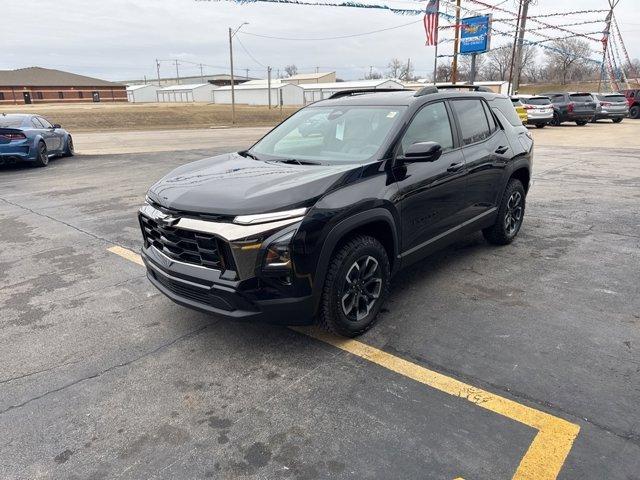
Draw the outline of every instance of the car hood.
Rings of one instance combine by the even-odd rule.
[[[307,206],[318,198],[360,172],[362,166],[353,164],[336,166],[318,165],[294,165],[256,160],[242,156],[236,153],[231,153],[208,158],[184,165],[174,170],[152,186],[147,195],[151,200],[166,208],[183,211],[208,214],[227,215],[254,214]]]

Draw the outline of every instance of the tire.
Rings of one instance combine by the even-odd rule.
[[[591,118],[590,122],[593,123],[597,123],[597,119],[595,116]]]
[[[538,128],[541,129],[545,127],[546,125],[547,124],[539,123],[535,125],[537,129]]]
[[[523,222],[526,203],[526,196],[524,188],[520,181],[512,178],[509,181],[501,199],[496,220],[493,226],[483,230],[483,235],[488,242],[497,245],[506,245],[512,242],[517,235]]]
[[[72,157],[74,154],[74,148],[72,136],[68,135],[65,147],[63,154],[63,157]]]
[[[624,118],[616,118],[612,119],[613,123],[621,123],[623,119]]]
[[[551,120],[550,124],[553,126],[560,126],[562,122],[558,113],[554,113],[553,119]]]
[[[583,126],[587,124],[589,122],[585,121],[576,121],[576,124],[579,126]]]
[[[390,277],[390,268],[387,252],[379,240],[367,235],[358,235],[340,247],[332,256],[325,279],[321,300],[318,322],[321,327],[332,333],[348,337],[355,337],[362,334],[373,326],[389,291]]]
[[[39,141],[37,148],[38,154],[35,164],[35,166],[39,167],[43,167],[47,166],[49,162],[48,153],[46,145],[43,141]]]
[[[636,119],[640,118],[640,105],[634,105],[630,108],[629,113],[630,118]]]

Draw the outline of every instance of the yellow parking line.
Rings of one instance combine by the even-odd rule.
[[[335,336],[314,327],[290,327],[296,331],[328,344],[411,379],[453,396],[466,400],[480,407],[514,420],[539,431],[521,461],[512,480],[551,480],[556,479],[565,461],[580,430],[578,425],[538,410],[462,382],[435,371],[428,369],[356,340]],[[144,265],[139,255],[127,249],[116,246],[108,250],[130,261]]]

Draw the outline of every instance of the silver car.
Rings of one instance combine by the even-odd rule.
[[[527,124],[535,125],[538,128],[543,128],[553,120],[553,112],[554,114],[553,106],[549,98],[545,96],[527,96],[520,95],[519,98],[525,109],[528,117]]]
[[[592,120],[594,123],[600,119],[609,119],[616,123],[620,123],[624,117],[627,117],[629,113],[629,107],[625,96],[620,93],[591,93],[596,103],[596,112]]]

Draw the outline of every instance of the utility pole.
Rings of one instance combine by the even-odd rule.
[[[521,0],[521,15],[517,40],[517,50],[515,60],[513,84],[513,93],[517,92],[519,89],[520,77],[521,79],[523,41],[526,28],[526,24],[530,0]]]
[[[176,81],[179,86],[180,83],[179,68],[179,64],[177,59],[175,60],[176,72]]]
[[[460,39],[460,20],[461,4],[461,0],[456,0],[455,24],[454,43],[454,48],[452,65],[452,69],[451,80],[454,85],[457,81],[458,59],[458,54]]]
[[[316,74],[319,73],[319,66],[316,66],[315,68],[315,72]]]
[[[245,80],[248,80],[249,76],[249,69],[247,68],[245,68]]]
[[[508,84],[509,90],[509,94],[513,94],[513,75],[515,55],[516,47],[518,38],[520,22],[521,18],[523,4],[523,0],[520,0],[516,25],[516,29],[514,37],[514,42],[512,47],[510,67],[509,74]]]
[[[613,13],[614,7],[618,4],[619,0],[609,0],[609,4],[610,8],[609,12],[605,20],[606,25],[603,34],[603,57],[600,77],[598,87],[598,92],[600,92],[603,78],[605,73],[605,65],[607,54],[608,44],[608,40],[610,33],[610,29]]]
[[[410,79],[410,58],[408,58],[407,63],[406,71],[405,76],[405,81],[409,81]]]
[[[156,63],[157,74],[158,86],[161,86],[160,69],[160,63],[157,58],[156,61],[155,59]]]
[[[272,103],[271,94],[271,66],[267,67],[267,72],[268,92],[268,107],[270,111]]]
[[[233,36],[248,22],[244,22],[234,30],[230,26],[228,30],[229,38],[230,69],[231,91],[232,117],[232,124],[235,124],[235,81],[234,77],[233,54]]]
[[[200,69],[201,83],[205,84],[204,80],[203,71],[203,66],[201,63],[199,66]]]
[[[373,78],[372,77],[372,72],[373,66],[369,66],[369,79]]]

